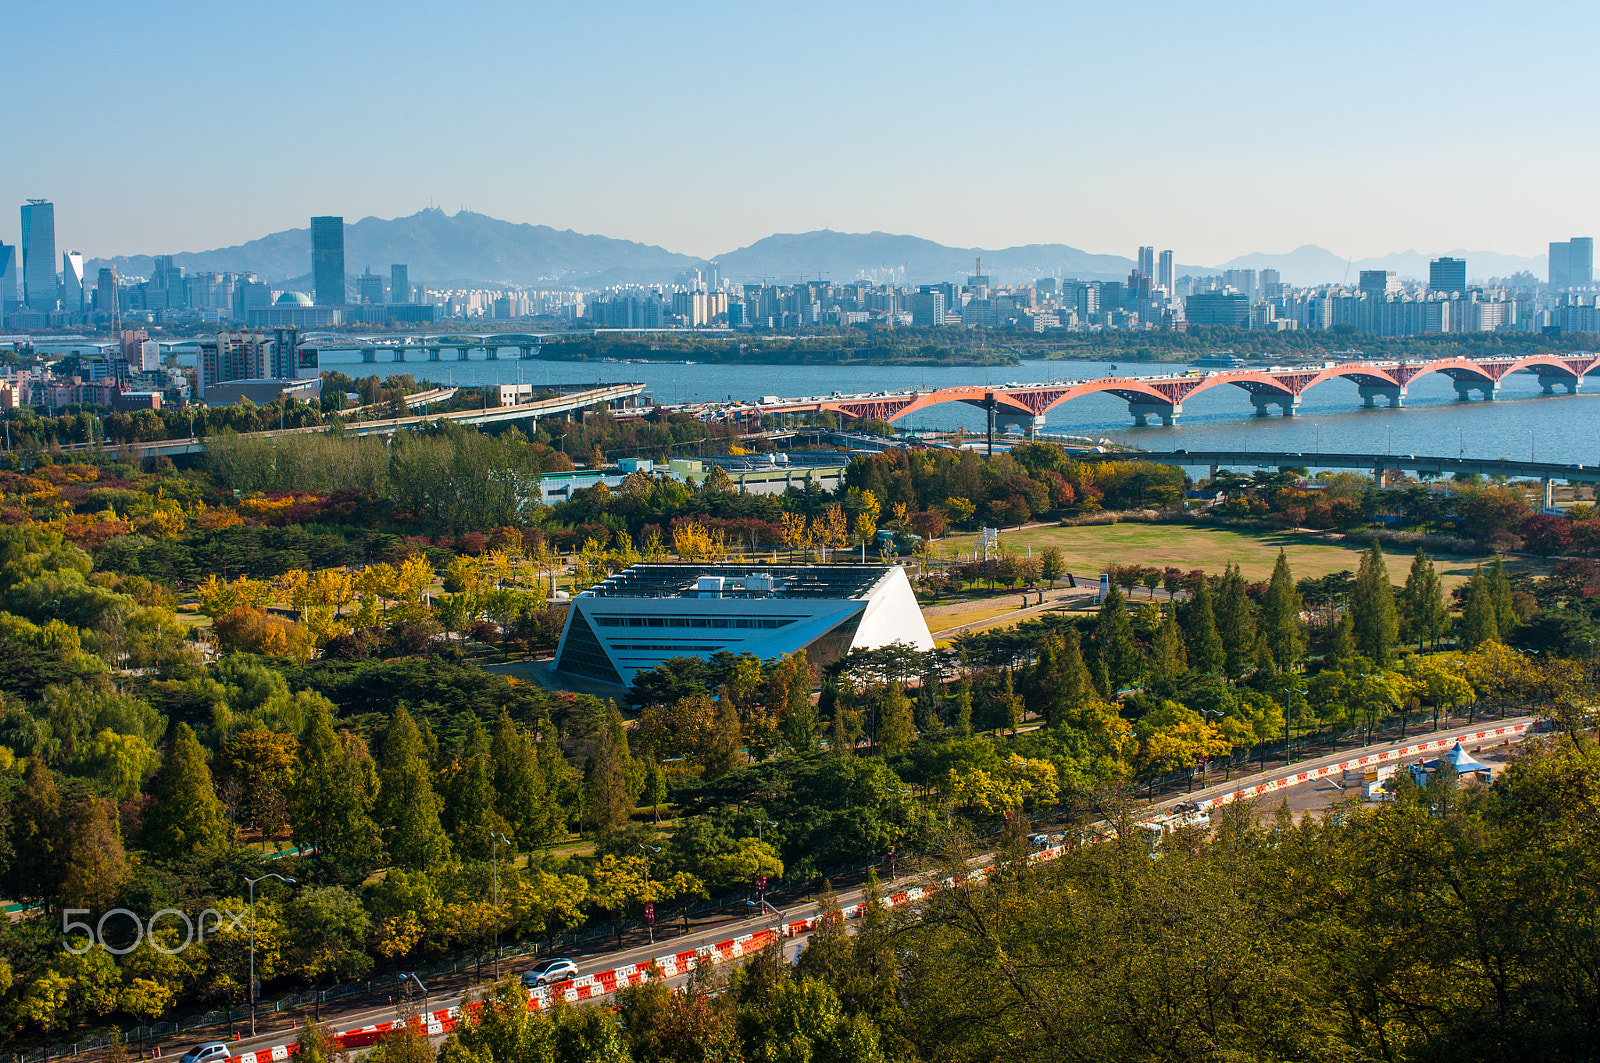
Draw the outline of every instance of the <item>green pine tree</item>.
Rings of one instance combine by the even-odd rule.
[[[1237,566],[1229,564],[1225,570],[1216,607],[1216,626],[1223,644],[1226,675],[1236,679],[1243,677],[1253,667],[1255,655],[1256,631],[1254,608],[1247,595],[1242,574]]]
[[[973,732],[972,718],[973,712],[972,684],[969,676],[963,673],[957,682],[951,697],[948,717],[951,729],[963,737],[970,737]]]
[[[1510,584],[1504,569],[1502,557],[1497,554],[1485,572],[1491,598],[1494,608],[1500,641],[1506,641],[1520,623],[1514,608]]]
[[[1448,618],[1448,610],[1443,597],[1442,586],[1434,566],[1420,546],[1415,556],[1399,599],[1403,634],[1409,643],[1414,641],[1421,651],[1431,642],[1436,644]]]
[[[1381,550],[1374,542],[1362,556],[1352,590],[1350,610],[1356,651],[1380,667],[1387,665],[1397,643],[1399,627],[1399,619],[1394,590],[1389,578]]]
[[[1493,592],[1481,564],[1469,579],[1464,590],[1460,632],[1460,643],[1463,648],[1473,650],[1500,638]]]
[[[523,849],[530,849],[564,834],[564,814],[559,802],[552,794],[533,738],[523,733],[515,724],[506,710],[502,709],[498,719],[491,747],[496,808],[500,817],[509,824],[515,840]]]
[[[1300,619],[1303,603],[1297,589],[1284,551],[1280,549],[1262,606],[1260,627],[1274,666],[1280,671],[1291,671],[1305,651],[1306,643],[1303,626]]]
[[[460,752],[451,766],[444,792],[445,797],[442,820],[453,842],[455,851],[465,859],[489,860],[494,850],[492,836],[506,831],[510,825],[497,813],[494,783],[494,765],[489,734],[474,714],[466,712],[465,735]]]
[[[585,765],[585,789],[588,827],[599,837],[606,837],[630,823],[633,805],[628,790],[628,781],[632,764],[624,723],[614,704],[609,704],[606,718],[599,727],[594,751]]]
[[[376,779],[373,764],[364,744],[355,735],[343,737],[334,731],[329,711],[324,704],[316,704],[302,730],[297,768],[290,796],[290,817],[296,846],[313,852],[316,860],[342,875],[359,879],[379,863],[381,843],[371,812],[376,794]]]
[[[383,831],[392,864],[414,870],[430,870],[442,864],[450,855],[451,847],[441,822],[440,802],[433,783],[433,774],[427,759],[427,745],[413,718],[404,705],[400,705],[391,718],[382,738],[378,763],[379,788],[374,817]]]
[[[1098,614],[1094,637],[1096,654],[1105,670],[1106,692],[1108,697],[1137,680],[1142,668],[1142,658],[1134,639],[1132,626],[1120,588],[1112,586]]]
[[[180,722],[165,750],[155,792],[155,803],[145,814],[142,830],[143,847],[167,861],[187,863],[216,859],[229,851],[233,841],[233,830],[215,790],[205,754],[192,729]]]
[[[1187,669],[1186,652],[1182,635],[1177,625],[1173,609],[1163,610],[1162,620],[1153,638],[1151,668],[1157,678],[1169,681],[1178,677]]]
[[[1191,669],[1202,674],[1220,675],[1224,672],[1226,657],[1222,640],[1218,633],[1212,595],[1207,581],[1202,578],[1183,614],[1188,663]]]

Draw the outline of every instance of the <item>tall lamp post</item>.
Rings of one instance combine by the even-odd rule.
[[[270,873],[256,878],[245,878],[249,888],[250,922],[249,991],[251,1015],[251,1036],[255,1037],[257,1032],[256,1019],[257,987],[255,972],[255,935],[254,890],[256,884],[267,879],[277,879],[287,884],[294,884],[296,879],[276,873]]]
[[[501,831],[491,831],[493,875],[494,938],[495,954],[495,980],[499,980],[501,972],[501,957],[500,936],[499,879],[498,844],[503,842],[509,846],[511,842]]]

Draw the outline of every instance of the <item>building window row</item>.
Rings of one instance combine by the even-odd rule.
[[[597,626],[604,628],[624,627],[635,628],[743,628],[776,629],[790,625],[800,617],[686,617],[682,616],[650,617],[596,616],[593,620]]]

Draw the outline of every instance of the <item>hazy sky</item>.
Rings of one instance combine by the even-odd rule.
[[[1130,255],[1143,242],[1176,249],[1180,262],[1207,263],[1314,242],[1345,256],[1465,248],[1537,255],[1549,240],[1599,231],[1594,57],[1600,9],[1595,3],[1029,3],[412,3],[281,2],[277,4],[92,1],[70,5],[11,2],[0,6],[0,241],[16,242],[24,197],[56,201],[59,245],[98,255],[210,249],[305,224],[311,214],[396,217],[433,204],[716,255],[772,233],[823,229],[905,232],[964,247],[1050,242]]]

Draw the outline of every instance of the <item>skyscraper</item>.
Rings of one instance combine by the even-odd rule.
[[[1593,284],[1594,239],[1574,237],[1568,243],[1568,265],[1569,287],[1587,287]]]
[[[1175,291],[1175,277],[1174,254],[1173,250],[1165,250],[1160,253],[1156,279],[1156,283],[1166,291],[1169,297],[1173,296]]]
[[[95,309],[100,313],[113,316],[117,312],[118,287],[115,271],[110,268],[102,268],[98,271]]]
[[[69,313],[81,313],[85,308],[84,272],[83,255],[75,251],[65,251],[62,256],[61,288],[59,297],[61,308]]]
[[[56,247],[53,203],[43,199],[31,199],[21,207],[23,303],[36,312],[48,312],[55,310],[58,294],[56,271]]]
[[[358,302],[365,304],[381,304],[385,303],[383,278],[379,275],[372,274],[369,265],[365,272],[357,278],[357,292]]]
[[[0,243],[0,313],[10,313],[18,306],[16,246]]]
[[[1144,276],[1153,280],[1155,276],[1155,251],[1153,246],[1141,246],[1138,251],[1137,264],[1137,270]]]
[[[317,305],[328,306],[344,305],[346,301],[344,245],[344,225],[342,216],[311,217],[312,255],[314,298]]]
[[[1552,289],[1562,289],[1570,286],[1570,246],[1566,241],[1549,243],[1548,260],[1548,283]]]
[[[1466,263],[1464,259],[1442,257],[1430,262],[1429,281],[1429,290],[1437,292],[1466,292]]]
[[[391,303],[411,303],[413,298],[408,277],[408,266],[404,264],[392,264],[391,268],[390,289],[389,299]]]

